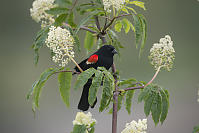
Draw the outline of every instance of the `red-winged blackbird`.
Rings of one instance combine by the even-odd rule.
[[[79,65],[82,69],[83,70],[89,69],[89,68],[93,67],[93,68],[97,69],[97,67],[105,67],[107,70],[112,66],[113,62],[113,57],[117,52],[115,48],[111,45],[103,45],[99,50],[94,53],[88,58],[82,61]],[[87,111],[89,107],[90,106],[91,106],[92,109],[95,105],[97,101],[97,98],[93,105],[90,105],[89,105],[88,101],[89,89],[92,83],[92,79],[89,79],[87,83],[84,85],[81,97],[78,105],[78,109],[79,109],[83,111]],[[78,72],[80,72],[78,68],[77,67],[73,68]]]

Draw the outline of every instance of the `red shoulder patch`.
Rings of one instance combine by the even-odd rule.
[[[89,64],[96,63],[98,60],[98,55],[94,54],[95,55],[90,56],[87,61],[86,63]]]

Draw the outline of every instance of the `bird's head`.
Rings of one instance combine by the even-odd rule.
[[[105,56],[115,56],[113,55],[118,53],[117,52],[115,48],[113,47],[115,46],[109,45],[105,45],[101,47],[97,52],[98,53],[100,53],[104,55]]]

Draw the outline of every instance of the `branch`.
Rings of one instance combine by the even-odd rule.
[[[81,26],[80,29],[88,31],[94,34],[98,33],[94,31],[85,26]]]
[[[101,30],[99,21],[98,16],[95,16],[95,22],[97,27],[100,32]]]
[[[114,63],[113,62],[112,68],[113,76],[115,80],[115,90],[113,94],[113,107],[112,122],[112,133],[117,133],[117,113],[118,107],[117,109],[118,105],[118,97],[119,93],[118,90],[117,81],[116,68]]]
[[[105,26],[104,27],[102,31],[104,31],[105,33],[106,29],[107,29],[111,26],[115,19],[119,19],[118,18],[131,15],[132,14],[123,14],[112,18],[110,22],[110,23]]]

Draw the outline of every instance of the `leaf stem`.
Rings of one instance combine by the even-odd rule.
[[[80,72],[84,72],[83,71],[76,61],[69,55],[67,56],[70,58],[80,71]]]
[[[153,81],[157,76],[161,68],[161,66],[159,66],[156,72],[152,78],[144,87],[145,87],[152,83]]]
[[[152,83],[153,81],[157,76],[161,68],[161,66],[159,67],[158,68],[156,72],[152,78],[146,85],[133,87],[123,89],[125,90],[123,91],[133,90],[138,89],[142,89],[146,87]]]

